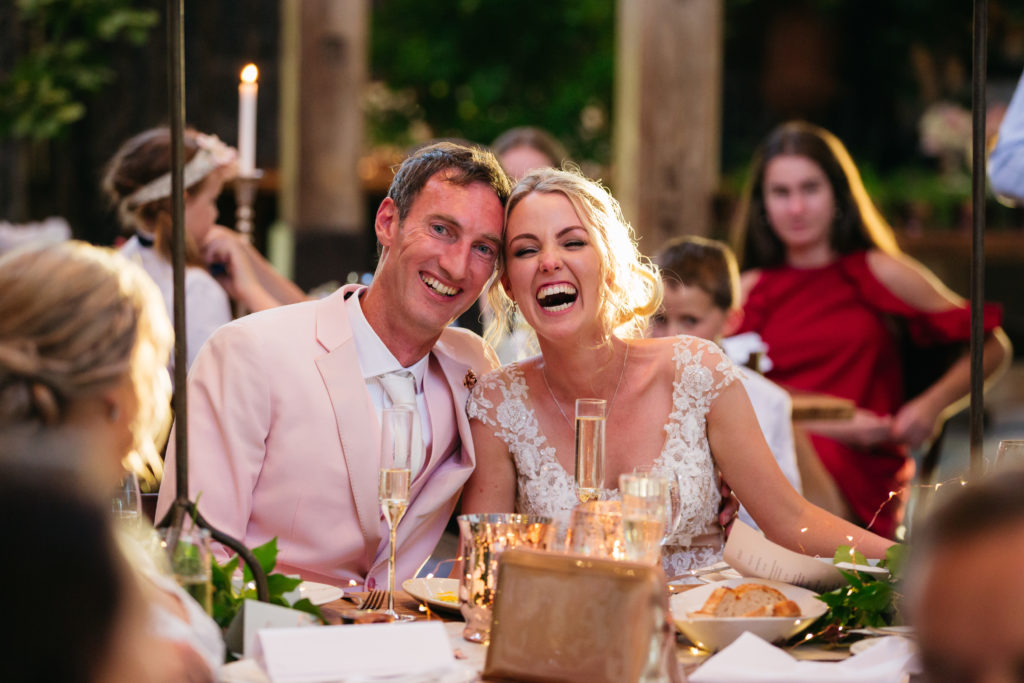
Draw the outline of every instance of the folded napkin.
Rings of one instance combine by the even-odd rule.
[[[769,348],[757,332],[747,332],[722,339],[721,345],[727,356],[735,363],[741,365],[746,365],[751,355],[755,353],[762,354],[759,360],[759,371],[764,374],[773,368],[773,364],[767,354]]]
[[[821,682],[892,683],[904,680],[909,674],[918,672],[916,653],[911,640],[889,636],[861,653],[840,662],[799,661],[781,649],[748,632],[708,660],[689,676],[690,683],[780,683]]]
[[[436,620],[403,624],[374,624],[262,630],[258,633],[256,658],[274,683],[309,683],[319,681],[369,681],[379,679],[410,681],[427,680],[434,681],[465,680],[466,676],[456,662],[442,623]]]

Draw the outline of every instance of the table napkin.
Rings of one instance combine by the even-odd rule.
[[[781,649],[750,633],[745,633],[730,645],[710,658],[688,677],[691,683],[778,683],[821,682],[891,683],[904,680],[909,674],[918,672],[916,655],[912,642],[906,638],[886,637],[860,654],[838,662],[800,661]]]
[[[258,635],[256,658],[274,683],[292,683],[322,681],[367,681],[385,677],[394,680],[449,680],[449,674],[458,669],[443,624],[437,621],[403,624],[373,624],[261,630]]]

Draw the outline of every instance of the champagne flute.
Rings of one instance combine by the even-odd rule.
[[[651,564],[658,563],[661,553],[661,547],[670,533],[671,514],[670,483],[668,478],[652,473],[634,473],[622,473],[619,478],[619,486],[622,497],[622,513],[626,556],[629,560]]]
[[[605,475],[605,434],[607,402],[603,399],[583,398],[576,400],[575,429],[575,482],[577,495],[581,503],[600,499]]]
[[[1024,467],[1024,440],[1012,439],[999,441],[994,469],[1001,470]]]
[[[134,472],[128,472],[117,487],[111,500],[112,510],[115,520],[127,528],[133,529],[141,523],[141,495],[137,477]]]
[[[681,474],[671,469],[654,469],[650,466],[635,467],[631,474],[620,475],[620,489],[625,497],[627,484],[623,483],[623,478],[630,477],[635,477],[641,480],[652,480],[652,483],[638,484],[647,487],[658,487],[663,493],[665,514],[661,544],[665,545],[680,526],[682,514],[681,481]]]
[[[386,612],[394,621],[413,621],[412,615],[398,615],[394,608],[396,541],[397,528],[408,506],[411,474],[410,462],[413,416],[412,408],[407,405],[398,405],[382,410],[381,448],[379,470],[379,499],[383,515],[389,527],[388,600]]]

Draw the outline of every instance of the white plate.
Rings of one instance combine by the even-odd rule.
[[[457,579],[451,578],[415,578],[404,581],[401,587],[414,598],[426,603],[431,607],[447,611],[458,612],[460,607],[458,597],[459,583]]]
[[[879,579],[889,576],[889,572],[887,568],[870,565],[855,564],[848,562],[841,562],[834,565],[838,568],[847,571],[856,571],[864,573]],[[818,558],[828,563],[832,564],[832,558]],[[869,562],[877,562],[877,560],[869,560]]]
[[[315,605],[321,605],[339,599],[345,594],[342,588],[328,584],[307,581],[303,581],[298,588],[300,598],[307,598]]]
[[[888,638],[902,638],[902,636],[894,635],[890,636],[879,636],[866,638],[855,642],[850,645],[850,651],[851,655],[857,655],[862,653],[874,646],[884,641]]]
[[[827,606],[816,597],[817,593],[803,588],[771,580],[751,578],[739,578],[703,585],[688,591],[672,595],[670,599],[671,612],[678,629],[695,645],[709,651],[719,650],[729,644],[743,633],[749,631],[769,642],[785,640],[805,629],[827,611]],[[713,591],[720,586],[733,587],[747,583],[758,583],[776,588],[799,606],[801,613],[800,617],[762,617],[756,618],[734,617],[689,617],[690,613],[700,609]]]

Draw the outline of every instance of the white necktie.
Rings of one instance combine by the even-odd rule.
[[[422,435],[419,412],[416,398],[415,379],[412,373],[406,370],[401,370],[377,376],[381,384],[393,405],[406,405],[410,407],[413,413],[412,442],[410,450],[410,465],[411,477],[415,477],[424,464],[425,458],[425,450]]]

